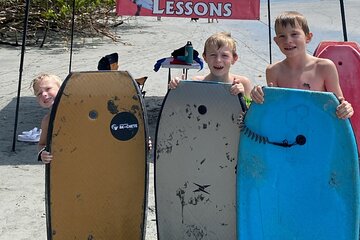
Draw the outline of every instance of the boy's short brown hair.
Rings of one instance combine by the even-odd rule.
[[[53,74],[50,74],[42,73],[32,80],[31,85],[30,83],[30,88],[32,88],[34,92],[35,96],[37,91],[36,87],[37,83],[38,83],[42,80],[46,78],[51,80],[59,87],[61,86],[62,82],[62,80],[57,76]]]
[[[204,46],[204,50],[203,55],[206,56],[206,52],[208,48],[213,47],[214,47],[217,49],[218,49],[225,46],[229,47],[232,51],[232,53],[234,57],[237,56],[236,49],[236,41],[232,38],[230,33],[224,32],[220,32],[212,35],[207,39]]]
[[[297,23],[301,27],[305,34],[306,35],[308,35],[310,32],[308,24],[306,19],[305,16],[298,12],[294,11],[286,11],[277,16],[276,20],[275,21],[275,31],[277,35],[278,33],[279,26],[285,27],[289,24],[292,26],[290,27],[295,27]]]

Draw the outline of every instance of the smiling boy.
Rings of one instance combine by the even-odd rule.
[[[251,82],[247,77],[230,73],[230,69],[233,64],[238,60],[238,55],[236,51],[236,43],[229,33],[224,32],[220,32],[212,35],[206,41],[204,46],[203,57],[209,68],[210,73],[205,76],[196,76],[191,79],[201,81],[214,81],[228,83],[232,84],[230,91],[231,94],[236,95],[242,92],[245,96],[250,97],[251,86]],[[171,80],[168,87],[172,89],[176,88],[181,78],[177,77],[175,79]]]
[[[49,109],[52,107],[56,96],[60,88],[62,81],[58,76],[50,74],[41,74],[32,81],[31,85],[38,102],[41,107]],[[39,154],[38,155],[38,159],[44,163],[48,163],[52,160],[52,156],[49,152],[45,151],[45,147],[47,143],[47,134],[50,117],[50,110],[43,118],[41,123],[41,127],[42,131],[40,137],[38,145]]]
[[[301,89],[307,90],[332,92],[336,95],[340,102],[336,112],[338,118],[344,119],[352,116],[354,112],[351,104],[345,101],[339,82],[339,78],[335,64],[331,60],[314,57],[306,52],[306,46],[311,40],[313,35],[309,30],[306,18],[300,13],[293,11],[289,11],[281,14],[275,19],[275,29],[276,35],[274,39],[280,50],[285,55],[285,59],[276,63],[269,65],[266,70],[266,80],[268,86]],[[264,95],[261,86],[255,86],[251,92],[251,97],[256,103],[264,103]]]

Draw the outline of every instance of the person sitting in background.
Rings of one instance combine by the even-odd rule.
[[[117,71],[119,67],[118,60],[118,53],[113,53],[103,57],[99,60],[98,67],[98,69],[99,71],[104,70],[110,70]],[[143,96],[145,96],[145,91],[143,91],[144,85],[148,77],[146,76],[143,77],[135,79],[140,89]]]
[[[105,55],[107,56],[101,58],[98,64],[98,69],[99,71],[104,70],[108,70],[117,71],[119,67],[118,60],[118,54],[116,53],[111,53],[113,54]],[[146,76],[143,77],[135,79],[141,91],[142,96],[144,97],[145,95],[145,91],[143,91],[144,84],[148,77]],[[148,144],[149,152],[152,148],[152,144],[150,136],[149,138]]]
[[[119,65],[118,64],[118,55],[117,53],[113,53],[108,55],[107,55],[103,57],[99,60],[98,66],[98,70],[118,70]]]

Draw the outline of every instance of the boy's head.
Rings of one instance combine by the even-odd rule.
[[[203,57],[209,68],[212,78],[224,79],[224,81],[228,81],[231,66],[238,60],[238,56],[236,52],[236,41],[232,38],[230,33],[221,32],[215,34],[211,36],[206,40],[204,48]]]
[[[308,24],[306,18],[301,14],[297,12],[293,11],[288,11],[278,15],[275,21],[275,29],[276,35],[274,38],[274,40],[283,54],[287,57],[291,57],[299,54],[303,55],[306,54],[306,46],[311,40],[313,35],[309,30]]]
[[[289,25],[295,29],[296,25],[300,26],[301,28],[304,32],[306,36],[310,34],[310,32],[306,18],[301,13],[294,11],[286,11],[277,16],[276,20],[275,21],[275,33],[278,34],[281,28],[285,28]]]
[[[215,49],[217,50],[223,47],[227,47],[231,50],[233,57],[237,59],[238,56],[236,50],[236,41],[232,38],[230,33],[224,32],[219,32],[221,33],[216,33],[210,36],[206,41],[204,46],[203,57],[206,58],[207,51],[210,49]]]
[[[41,106],[45,108],[50,108],[52,105],[62,83],[62,81],[58,76],[51,74],[41,74],[35,78],[31,83],[31,86],[38,101]]]

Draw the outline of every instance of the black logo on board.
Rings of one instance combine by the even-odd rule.
[[[212,185],[202,185],[195,183],[194,183],[198,188],[192,192],[203,192],[209,194],[211,194],[205,190],[207,188],[211,186]]]
[[[116,114],[113,118],[110,125],[110,130],[113,136],[117,139],[122,141],[126,141],[131,139],[137,134],[138,130],[138,121],[136,117],[132,113],[128,112],[123,112]]]

